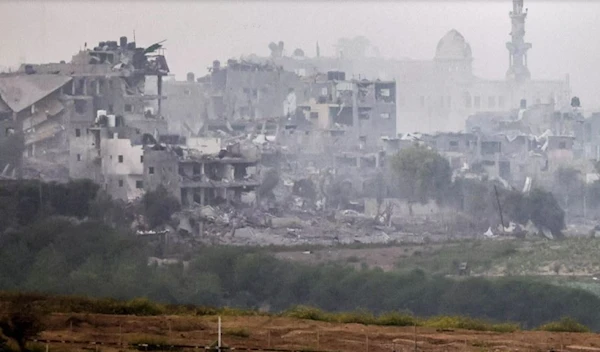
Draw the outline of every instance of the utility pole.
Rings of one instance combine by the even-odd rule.
[[[218,319],[218,350],[221,351],[222,343],[222,329],[221,320],[221,316],[219,316]]]
[[[415,320],[414,329],[414,352],[417,352],[417,324]]]
[[[497,201],[501,223],[504,232],[505,225],[504,227],[503,215],[501,206],[497,189],[496,185],[494,185],[495,196]]]

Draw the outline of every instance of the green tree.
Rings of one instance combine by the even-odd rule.
[[[531,209],[531,213],[530,217],[533,224],[540,229],[549,229],[554,236],[562,236],[562,231],[565,227],[565,213],[556,200],[552,193],[539,189],[535,189],[531,191],[529,198]]]
[[[555,172],[553,190],[556,195],[560,197],[562,203],[567,212],[575,205],[580,203],[576,200],[581,199],[584,186],[580,171],[571,167],[561,167]]]
[[[428,148],[421,146],[416,146],[399,151],[397,155],[393,156],[391,163],[392,168],[401,196],[407,200],[410,205],[417,202],[425,203],[429,200],[433,199],[440,203],[445,199],[445,196],[450,188],[451,182],[452,172],[448,161],[436,152]]]
[[[258,196],[262,198],[263,197],[274,198],[274,194],[273,191],[278,184],[279,184],[280,178],[279,172],[275,169],[270,169],[265,172],[261,185],[258,187],[257,192]]]
[[[170,220],[172,214],[180,209],[180,205],[177,199],[169,193],[165,186],[159,185],[155,190],[146,192],[142,199],[143,210],[147,223],[153,228],[164,225]]]

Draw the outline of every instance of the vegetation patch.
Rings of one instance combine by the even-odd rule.
[[[536,329],[541,331],[556,332],[568,332],[583,333],[590,332],[590,329],[586,326],[580,323],[574,319],[568,317],[564,317],[558,321],[547,323],[541,326]]]
[[[242,328],[238,328],[236,329],[228,329],[224,331],[224,335],[236,337],[241,338],[249,338],[250,336],[250,334],[248,330]]]

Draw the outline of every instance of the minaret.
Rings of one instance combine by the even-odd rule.
[[[532,47],[531,43],[527,43],[524,41],[525,31],[525,20],[527,16],[527,11],[523,12],[523,0],[513,0],[513,9],[509,14],[512,23],[511,34],[511,42],[507,42],[506,46],[509,52],[509,68],[507,74],[507,79],[521,82],[530,78],[530,73],[527,66],[527,50]]]

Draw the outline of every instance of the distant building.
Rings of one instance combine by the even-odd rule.
[[[379,151],[382,147],[382,137],[391,138],[395,137],[396,125],[396,85],[394,81],[347,80],[344,73],[334,71],[324,75],[319,75],[306,81],[307,102],[299,106],[306,118],[311,123],[313,131],[323,140],[320,144],[324,151]]]
[[[204,82],[196,81],[193,73],[188,73],[186,81],[168,80],[164,82],[163,94],[167,97],[163,104],[163,114],[169,123],[169,132],[184,135],[197,134],[199,130],[208,119],[208,103],[209,91]]]
[[[567,104],[570,93],[569,79],[545,80],[530,79],[526,52],[532,45],[524,42],[526,12],[523,12],[523,0],[513,0],[513,9],[510,14],[512,28],[511,41],[506,45],[509,52],[509,60],[508,71],[505,79],[495,80],[482,79],[474,75],[472,68],[473,56],[471,47],[462,34],[453,29],[439,40],[433,60],[388,59],[367,57],[348,59],[342,57],[336,58],[278,57],[268,58],[289,71],[302,73],[309,76],[317,72],[333,71],[337,70],[346,72],[353,79],[384,77],[396,79],[397,133],[415,132],[462,131],[467,117],[472,114],[486,111],[497,112],[518,108],[521,100],[526,99],[531,105],[542,104],[550,104],[554,108],[559,108]]]

